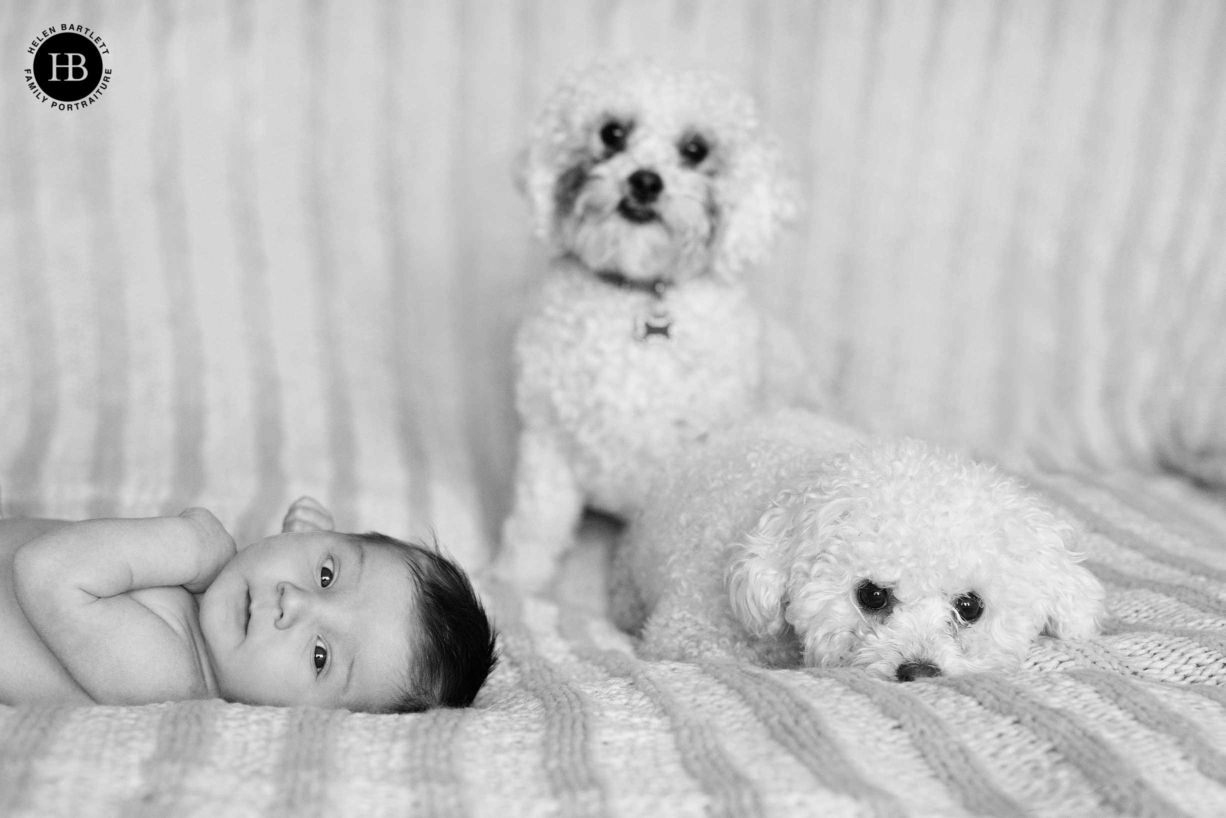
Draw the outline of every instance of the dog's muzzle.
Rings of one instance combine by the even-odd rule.
[[[656,172],[644,169],[638,169],[627,178],[629,193],[619,204],[618,211],[623,218],[636,223],[646,223],[657,219],[658,215],[652,206],[658,199],[664,188],[663,180]]]

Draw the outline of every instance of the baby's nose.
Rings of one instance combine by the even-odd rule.
[[[279,582],[276,587],[279,612],[275,624],[278,629],[287,629],[293,626],[301,616],[306,602],[306,595],[301,589],[289,582]]]

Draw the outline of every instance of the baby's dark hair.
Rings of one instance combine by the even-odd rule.
[[[464,707],[470,705],[498,660],[495,631],[466,574],[454,562],[440,554],[438,548],[404,542],[377,532],[352,535],[366,543],[392,548],[402,557],[414,580],[419,598],[415,661],[401,684],[398,699],[386,710],[393,713],[419,712],[436,707]]]

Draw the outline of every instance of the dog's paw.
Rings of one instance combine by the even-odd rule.
[[[545,594],[551,589],[557,565],[540,549],[518,546],[510,546],[504,541],[504,546],[492,566],[492,574],[502,581],[524,592],[532,594]]]
[[[284,519],[282,531],[288,533],[310,531],[330,531],[335,529],[333,516],[323,505],[313,498],[307,496],[303,496],[291,504]]]

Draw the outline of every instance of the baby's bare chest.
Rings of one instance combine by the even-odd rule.
[[[176,632],[188,639],[198,630],[198,607],[195,598],[181,586],[173,587],[154,587],[139,589],[128,592],[129,596],[154,613]]]

